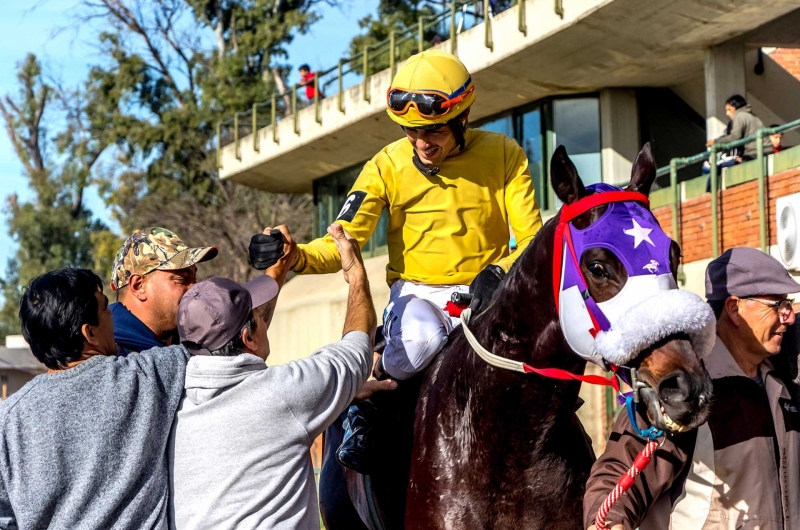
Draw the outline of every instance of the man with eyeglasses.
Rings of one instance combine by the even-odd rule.
[[[456,56],[436,49],[412,55],[398,70],[386,95],[387,116],[400,126],[405,136],[385,147],[365,164],[336,219],[363,246],[371,238],[384,209],[388,214],[388,251],[387,282],[391,287],[390,300],[382,318],[386,348],[375,369],[375,375],[404,381],[423,371],[445,344],[449,333],[460,322],[444,310],[454,292],[472,294],[470,307],[475,315],[487,307],[506,273],[543,225],[525,152],[514,140],[498,133],[468,128],[470,108],[476,99],[476,88],[466,67]],[[327,236],[299,246],[291,269],[300,274],[332,273],[342,268],[333,239]],[[354,436],[349,436],[339,454],[341,463],[367,475],[371,467],[366,456],[370,421],[359,413],[370,414],[368,403],[350,410]],[[267,267],[276,260],[282,247],[261,233],[250,243],[251,262]],[[509,226],[516,237],[517,251],[511,254]]]
[[[768,359],[780,351],[784,333],[796,321],[789,294],[800,292],[800,286],[777,260],[754,248],[733,248],[709,263],[706,273],[706,296],[717,317],[717,340],[712,350],[702,361],[713,381],[713,400],[707,422],[693,431],[667,437],[651,465],[617,503],[608,517],[612,530],[633,529],[692,529],[717,530],[750,527],[766,530],[797,528],[800,523],[800,414],[784,382]],[[604,500],[644,446],[644,440],[634,435],[624,413],[615,425],[605,452],[593,466],[584,500],[584,518],[587,528],[593,529],[594,517]]]

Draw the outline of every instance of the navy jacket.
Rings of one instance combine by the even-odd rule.
[[[166,345],[159,341],[151,330],[135,316],[121,303],[117,302],[110,305],[109,308],[111,312],[114,325],[114,335],[118,348],[118,355],[124,356],[130,353],[138,353],[154,347],[163,347]]]

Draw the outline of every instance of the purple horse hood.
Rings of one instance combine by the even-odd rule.
[[[554,243],[563,246],[559,294],[559,317],[562,329],[569,345],[577,354],[603,367],[609,363],[623,366],[652,344],[674,333],[688,333],[699,356],[708,352],[713,344],[715,328],[713,313],[707,304],[695,294],[678,290],[670,269],[670,238],[664,233],[655,217],[645,204],[631,200],[620,202],[607,202],[607,211],[588,227],[582,230],[573,226],[571,222],[564,223],[562,240]],[[591,296],[580,268],[580,258],[590,248],[603,248],[613,253],[625,268],[628,279],[618,294],[603,302],[596,302]],[[609,198],[624,190],[605,184],[595,184],[586,189],[593,194],[608,194]]]

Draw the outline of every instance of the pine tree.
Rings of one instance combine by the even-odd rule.
[[[89,184],[92,169],[107,146],[101,135],[92,135],[90,129],[104,126],[104,116],[97,108],[87,112],[78,109],[90,109],[91,91],[85,88],[71,92],[62,92],[45,82],[40,65],[34,55],[28,55],[18,69],[19,90],[15,97],[7,96],[0,103],[0,112],[4,119],[7,133],[24,170],[33,198],[25,203],[15,194],[7,198],[8,231],[18,246],[17,253],[8,261],[5,277],[0,283],[4,300],[0,313],[0,336],[19,333],[18,306],[23,287],[34,277],[47,271],[67,266],[90,268],[107,277],[109,272],[109,254],[106,248],[95,245],[101,242],[119,242],[103,223],[95,219],[84,204],[84,191]],[[63,124],[63,129],[55,135],[44,124]]]

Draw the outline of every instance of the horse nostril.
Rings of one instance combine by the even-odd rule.
[[[682,402],[688,401],[692,395],[690,376],[683,372],[675,372],[665,377],[664,377],[658,385],[658,395],[663,402],[676,404]]]

